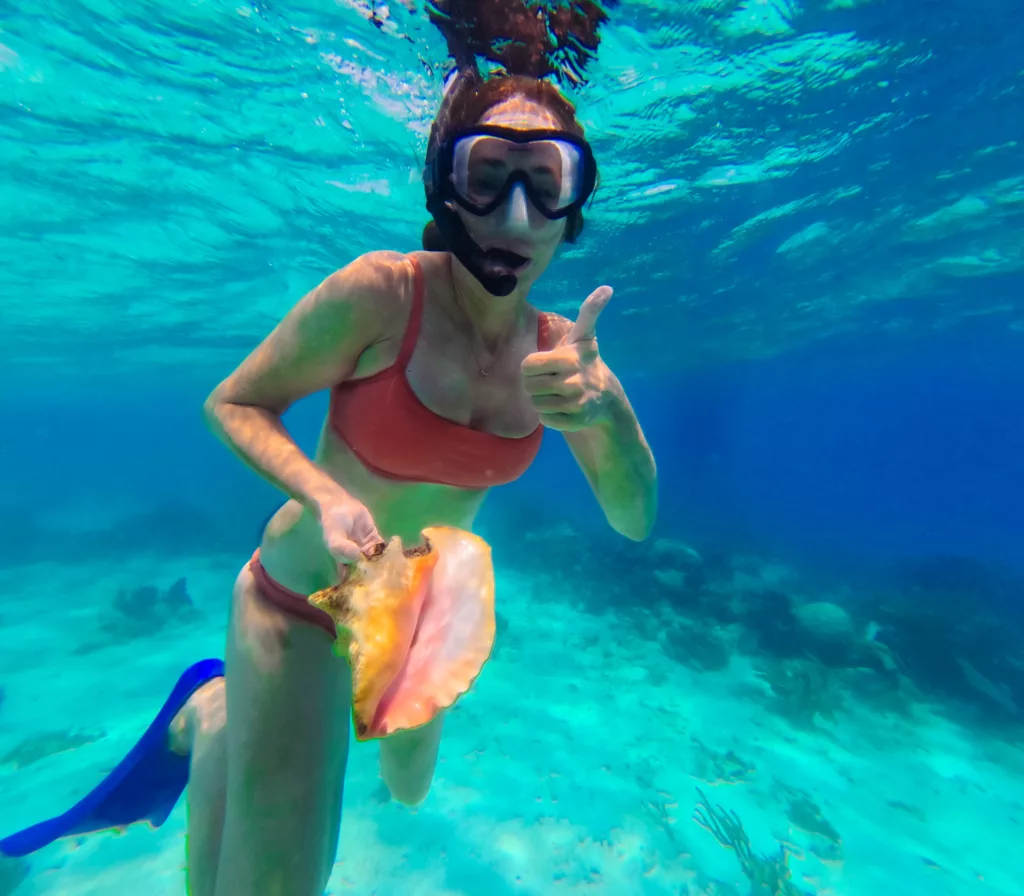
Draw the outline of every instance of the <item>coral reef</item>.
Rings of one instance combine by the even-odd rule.
[[[801,833],[808,842],[808,850],[822,861],[835,865],[841,863],[843,858],[843,842],[838,830],[824,815],[818,804],[806,792],[786,787],[788,799],[785,815],[791,826]]]
[[[956,705],[975,724],[985,724],[990,732],[1017,739],[1024,738],[1024,633],[1024,581],[1006,571],[964,557],[929,557],[903,561],[895,566],[869,606],[878,627],[877,639],[886,643],[899,670],[924,696]]]
[[[753,763],[739,756],[731,749],[724,751],[711,748],[692,735],[690,739],[695,748],[695,758],[690,771],[692,775],[712,784],[736,784],[749,780],[757,771]]]
[[[108,634],[133,638],[158,633],[170,624],[191,621],[197,617],[197,610],[188,592],[186,578],[180,578],[163,592],[156,585],[145,585],[130,589],[120,589],[112,604],[116,615],[101,626]]]
[[[712,625],[702,624],[688,620],[671,623],[659,632],[658,640],[667,655],[681,664],[706,672],[720,671],[728,666],[733,653],[733,645],[725,634]]]
[[[841,709],[843,701],[834,672],[822,664],[809,660],[768,661],[757,670],[757,676],[767,683],[774,698],[768,706],[795,726],[808,729],[816,727],[817,720],[834,721],[837,709]]]
[[[735,852],[743,873],[750,883],[750,896],[805,896],[791,881],[792,873],[788,865],[788,854],[784,845],[780,845],[777,853],[768,855],[754,853],[747,834],[739,817],[736,813],[710,803],[699,787],[697,792],[700,799],[693,819],[712,834],[722,846]]]
[[[190,624],[199,618],[199,613],[188,592],[186,578],[179,578],[169,588],[161,589],[155,585],[149,584],[127,589],[119,589],[111,604],[111,612],[102,619],[98,626],[101,638],[87,638],[73,648],[74,655],[86,655],[105,648],[110,645],[158,634],[170,626]]]
[[[522,507],[520,517],[514,511],[491,538],[501,556],[536,579],[537,596],[575,593],[584,610],[600,614],[612,609],[628,617],[642,637],[657,642],[669,657],[698,671],[713,672],[725,668],[736,653],[750,657],[770,691],[772,708],[795,725],[820,725],[855,698],[882,713],[909,714],[922,697],[949,715],[985,725],[989,733],[1012,742],[1024,739],[1024,586],[1019,576],[966,557],[907,558],[885,571],[859,570],[855,586],[848,575],[820,570],[806,572],[759,553],[754,542],[695,544],[669,532],[641,544],[619,539],[562,520],[537,529],[534,514]],[[573,557],[571,565],[552,564],[551,556]],[[590,580],[594,587],[580,589],[580,582]]]
[[[674,539],[663,539],[650,546],[648,591],[656,601],[670,605],[683,619],[661,624],[653,634],[670,656],[684,664],[710,672],[725,666],[733,650],[750,655],[774,698],[770,706],[794,725],[808,727],[833,719],[849,695],[867,701],[878,711],[907,714],[918,695],[941,699],[948,713],[969,712],[973,721],[987,720],[990,730],[1011,739],[1024,739],[1024,584],[1013,575],[965,558],[936,558],[900,563],[886,582],[867,584],[855,593],[847,586],[802,577],[797,571],[754,555],[699,552]]]

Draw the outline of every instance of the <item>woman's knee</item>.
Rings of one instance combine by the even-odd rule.
[[[389,793],[394,800],[409,808],[414,808],[423,803],[429,794],[432,781],[432,774],[425,780],[412,781],[402,780],[387,783]]]

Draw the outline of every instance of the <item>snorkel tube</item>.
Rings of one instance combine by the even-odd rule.
[[[460,62],[445,91],[440,109],[432,126],[428,146],[424,179],[426,206],[451,252],[491,295],[501,298],[512,293],[517,285],[517,278],[511,270],[526,260],[516,254],[500,249],[484,250],[470,235],[450,202],[445,197],[436,163],[440,145],[440,135],[447,133],[451,110],[483,82],[473,58]]]

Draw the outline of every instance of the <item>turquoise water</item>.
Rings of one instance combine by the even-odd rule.
[[[616,288],[599,330],[603,355],[627,387],[659,463],[661,513],[652,539],[634,546],[609,531],[560,439],[548,436],[534,469],[489,499],[479,529],[495,548],[500,624],[495,656],[450,720],[431,797],[414,812],[383,799],[372,746],[353,749],[331,894],[459,894],[1019,894],[1024,872],[1019,846],[1024,804],[1024,552],[1024,432],[1019,411],[1024,379],[1023,35],[1015,2],[623,1],[613,13],[587,85],[571,92],[602,170],[584,237],[552,266],[533,299],[570,317],[597,284]],[[313,284],[364,250],[416,248],[426,219],[419,171],[445,68],[443,43],[417,4],[0,3],[0,461],[0,836],[66,808],[125,754],[186,664],[222,653],[229,589],[280,496],[237,463],[201,425],[203,397]],[[163,827],[66,839],[20,862],[0,863],[0,894],[183,894],[184,801]],[[194,611],[145,610],[128,598],[145,585],[164,595],[182,577]],[[754,852],[730,849],[696,819],[735,811]],[[325,403],[315,395],[287,415],[302,446],[312,448]],[[754,885],[784,847],[788,883]]]

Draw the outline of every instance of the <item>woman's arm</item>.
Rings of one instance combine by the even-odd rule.
[[[548,315],[554,348],[529,355],[523,362],[524,386],[544,425],[562,432],[610,524],[620,534],[637,541],[645,539],[654,525],[657,509],[657,479],[654,458],[620,382],[600,356],[595,333],[597,319],[613,293],[609,287],[600,287],[585,300],[575,323],[556,315]]]
[[[209,396],[204,405],[204,416],[211,429],[247,465],[291,497],[313,510],[347,495],[340,486],[303,453],[281,423],[282,414],[295,401],[349,378],[362,354],[368,347],[387,338],[404,321],[402,285],[408,278],[408,266],[400,253],[377,252],[364,255],[330,276],[298,302],[271,333]]]
[[[621,385],[611,371],[605,366],[607,381],[604,395],[605,409],[600,419],[586,428],[563,432],[566,442],[589,483],[611,526],[625,537],[638,541],[645,539],[653,528],[657,510],[657,478],[655,461],[635,414]]]

